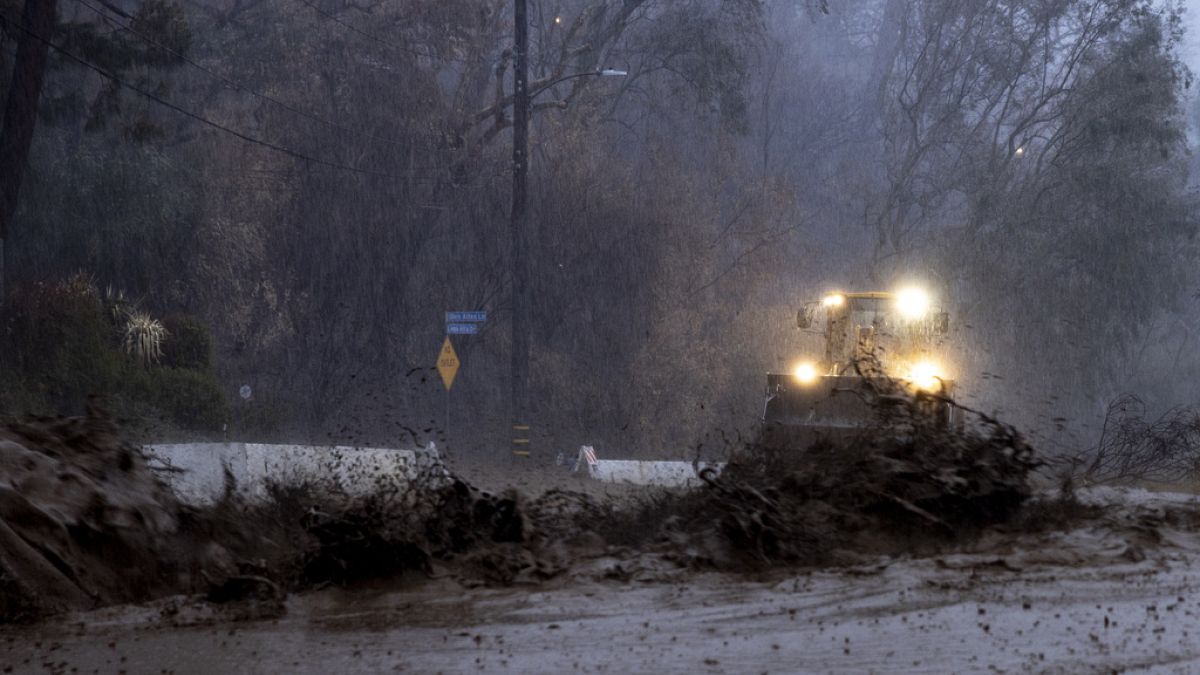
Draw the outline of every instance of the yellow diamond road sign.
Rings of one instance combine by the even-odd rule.
[[[460,366],[460,362],[452,345],[448,335],[444,342],[437,360],[437,369],[442,378],[444,384],[447,391],[450,390],[458,370]]]

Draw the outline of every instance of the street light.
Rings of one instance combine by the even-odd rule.
[[[609,68],[567,75],[541,85],[533,93],[528,90],[527,76],[528,66],[528,25],[526,0],[514,0],[515,44],[513,139],[513,185],[511,218],[512,304],[511,345],[511,440],[513,457],[526,457],[530,456],[531,432],[528,390],[530,345],[528,287],[529,273],[524,254],[528,246],[526,230],[528,116],[531,98],[559,83],[574,78],[592,76],[625,76],[628,72]]]
[[[547,90],[564,81],[576,78],[587,77],[622,77],[628,75],[627,71],[606,68],[596,70],[566,75],[544,84],[538,85],[538,87],[528,94],[528,100],[531,100],[539,94]]]

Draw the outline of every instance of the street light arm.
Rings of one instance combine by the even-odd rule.
[[[609,76],[624,76],[628,74],[626,71],[611,69],[598,69],[598,70],[572,74],[563,76],[545,83],[535,83],[530,88],[530,99],[538,94],[564,81],[576,78],[592,76],[600,77]]]
[[[598,69],[598,70],[566,75],[546,82],[532,82],[528,87],[528,97],[531,99],[540,93],[564,81],[576,78],[593,76],[597,77],[618,76],[627,76],[627,71],[611,69]],[[514,95],[506,95],[487,108],[476,113],[473,119],[473,124],[478,124],[494,116],[514,103]]]

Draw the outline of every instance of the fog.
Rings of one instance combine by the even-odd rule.
[[[1090,447],[1110,404],[1128,393],[1144,400],[1148,415],[1198,402],[1195,160],[1188,148],[1198,108],[1191,84],[1199,6],[1126,0],[1018,1],[530,0],[528,204],[521,261],[511,252],[513,40],[511,1],[188,0],[184,2],[61,0],[50,43],[40,95],[33,103],[11,94],[20,38],[36,33],[15,0],[1,4],[0,89],[6,99],[5,135],[34,110],[37,122],[27,154],[9,153],[3,179],[20,196],[2,221],[6,323],[0,412],[78,412],[93,393],[154,442],[194,439],[391,444],[436,440],[463,456],[508,457],[510,436],[513,272],[527,268],[530,452],[544,459],[587,443],[629,457],[679,456],[755,433],[767,374],[818,354],[821,342],[796,328],[796,311],[830,291],[889,291],[907,283],[924,286],[951,318],[941,357],[962,403],[1013,422],[1051,449]],[[460,365],[448,392],[435,368],[452,311],[486,311],[477,334],[451,336]]]

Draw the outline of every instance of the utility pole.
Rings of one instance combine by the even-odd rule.
[[[526,0],[514,0],[515,48],[513,128],[513,178],[511,224],[512,304],[511,345],[511,423],[512,453],[514,457],[530,457],[529,382],[530,323],[528,295],[529,274],[525,257],[528,242],[526,220],[528,154],[527,150],[529,99],[527,86],[528,26]]]

